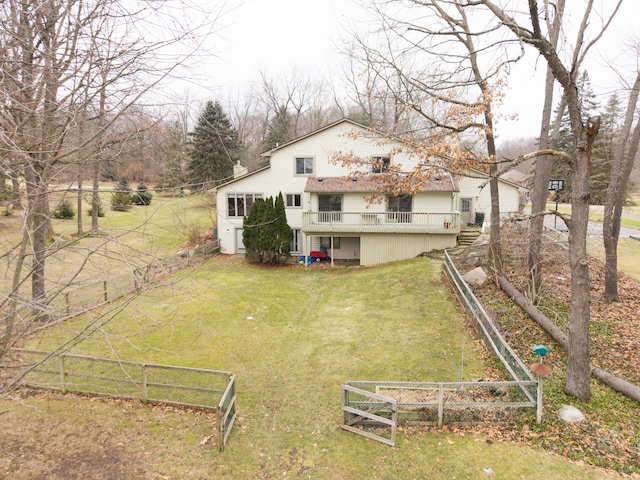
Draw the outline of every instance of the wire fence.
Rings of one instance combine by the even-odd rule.
[[[536,406],[536,402],[525,393],[531,386],[535,387],[538,383],[505,381],[487,382],[406,382],[350,381],[345,383],[359,391],[346,391],[346,404],[358,410],[367,411],[375,410],[377,415],[391,418],[391,411],[382,411],[378,408],[381,403],[369,401],[366,392],[396,399],[398,421],[407,424],[437,424],[440,428],[444,423],[467,422],[495,422],[504,421],[518,414],[520,409],[529,409]],[[351,414],[343,419],[348,424],[358,414]]]
[[[452,260],[450,252],[457,254],[466,249],[445,250],[444,268],[455,287],[456,294],[463,304],[469,317],[476,325],[490,351],[494,354],[511,380],[492,382],[405,382],[349,381],[343,385],[342,392],[343,428],[392,445],[392,440],[395,424],[390,425],[388,420],[395,417],[399,423],[436,423],[441,427],[443,423],[466,422],[501,422],[519,414],[524,409],[534,409],[540,410],[542,399],[538,392],[538,381],[519,357],[508,344],[458,271]],[[372,427],[378,432],[388,430],[388,435],[357,432],[356,427]],[[371,400],[383,396],[390,401]]]
[[[463,304],[468,315],[475,323],[485,342],[509,375],[516,382],[532,382],[537,383],[535,378],[529,369],[509,345],[501,334],[491,318],[486,312],[455,266],[451,257],[451,253],[459,253],[465,249],[455,249],[445,251],[444,267],[447,274],[455,286],[455,292]],[[536,395],[536,387],[531,387],[528,396],[533,400]]]
[[[58,391],[64,393],[69,392],[125,399],[137,399],[145,403],[157,403],[208,410],[216,413],[216,434],[219,451],[223,450],[236,416],[235,403],[235,376],[229,372],[162,365],[137,363],[66,354],[57,356],[49,352],[15,349],[11,351],[17,358],[21,371],[19,384],[26,387]]]
[[[23,323],[28,323],[29,319],[35,316],[52,320],[61,320],[72,317],[85,312],[89,309],[117,300],[135,292],[140,291],[149,285],[169,276],[178,271],[193,265],[202,259],[219,252],[220,248],[219,238],[191,250],[187,251],[182,254],[164,259],[157,259],[150,263],[118,275],[106,275],[102,278],[95,279],[78,286],[69,286],[62,291],[56,293],[54,297],[48,299],[40,305],[36,305],[29,299],[20,299],[16,296],[16,301],[19,305],[14,315]],[[0,324],[5,322],[4,316],[6,312],[0,312]]]

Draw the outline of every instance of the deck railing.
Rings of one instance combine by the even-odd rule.
[[[353,212],[321,211],[308,211],[303,213],[303,230],[308,233],[334,232],[339,233],[356,233],[360,232],[379,233],[419,233],[456,234],[460,232],[461,221],[459,212],[432,213],[424,212],[373,212],[369,211]]]

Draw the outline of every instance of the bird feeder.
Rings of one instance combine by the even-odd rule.
[[[537,398],[537,423],[540,424],[542,417],[542,387],[543,379],[549,375],[551,371],[549,367],[543,363],[543,358],[548,352],[548,347],[541,344],[533,346],[532,348],[536,356],[540,357],[540,361],[531,365],[530,369],[538,377]]]

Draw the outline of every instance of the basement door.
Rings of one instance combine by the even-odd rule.
[[[473,201],[473,197],[465,197],[460,199],[461,224],[463,226],[474,223],[475,219],[474,216]]]

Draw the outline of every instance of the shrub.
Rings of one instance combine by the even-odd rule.
[[[131,193],[131,189],[127,180],[126,177],[122,177],[117,185],[114,193],[112,193],[111,200],[111,206],[112,210],[117,211],[127,211],[130,207],[133,201]]]
[[[151,202],[153,196],[151,192],[149,192],[148,187],[144,183],[140,183],[137,188],[137,191],[132,195],[133,199],[133,203],[137,205],[149,205]]]
[[[287,223],[283,197],[280,192],[274,203],[272,196],[266,199],[257,198],[251,206],[248,216],[244,220],[243,241],[246,257],[251,261],[256,261],[268,263],[283,263],[290,255],[290,246],[293,236],[292,230]]]
[[[104,217],[105,215],[105,213],[101,201],[98,201],[98,217]],[[87,211],[87,215],[92,216],[93,208],[94,207],[90,207]]]
[[[63,199],[56,208],[53,213],[53,217],[57,219],[69,219],[74,218],[76,213],[71,203],[68,199]]]

